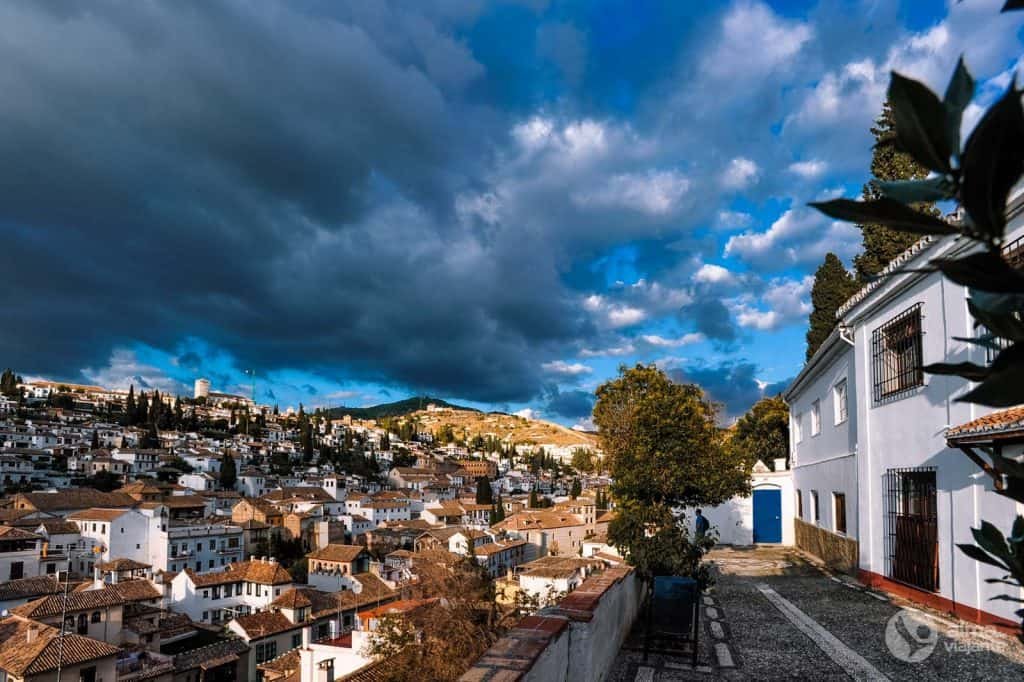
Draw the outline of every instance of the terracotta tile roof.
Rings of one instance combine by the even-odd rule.
[[[18,494],[15,498],[15,506],[21,508],[22,503],[41,511],[60,511],[101,507],[113,508],[117,507],[126,508],[134,506],[138,501],[125,493],[113,492],[107,493],[89,488],[66,488],[57,493],[46,493],[38,492]]]
[[[125,601],[117,591],[107,588],[96,590],[75,591],[67,593],[67,612],[76,612],[123,605]],[[36,619],[60,615],[64,608],[64,594],[52,594],[11,609],[11,613],[29,618]]]
[[[294,609],[312,606],[312,601],[306,593],[310,590],[298,588],[290,588],[284,592],[269,605],[272,607]]]
[[[239,616],[234,620],[242,629],[249,641],[278,634],[294,628],[301,628],[302,624],[292,623],[288,618],[278,611],[265,611],[252,614]]]
[[[37,576],[0,582],[0,601],[7,601],[17,599],[32,598],[61,593],[63,589],[61,583],[53,576]]]
[[[179,673],[196,668],[209,669],[237,660],[240,654],[249,650],[249,646],[240,638],[223,639],[213,644],[186,651],[174,656],[175,673]]]
[[[37,530],[41,528],[45,531],[47,535],[64,534],[79,534],[79,529],[76,524],[60,519],[49,519],[43,521],[36,526]]]
[[[299,650],[295,649],[264,663],[258,665],[257,668],[264,672],[264,678],[273,682],[292,682],[293,679],[297,682],[301,681],[300,660]]]
[[[374,662],[340,678],[337,678],[338,682],[385,682],[392,679],[392,672],[388,666],[388,659],[382,659]]]
[[[67,519],[71,521],[81,520],[88,521],[97,521],[110,522],[118,518],[128,512],[128,509],[122,508],[90,508],[80,511],[74,512],[68,515]]]
[[[298,498],[303,500],[324,501],[334,501],[334,498],[323,489],[319,487],[307,486],[287,486],[267,493],[264,498],[268,500],[279,501]]]
[[[120,652],[118,648],[97,640],[74,634],[59,637],[57,629],[35,622],[13,616],[0,620],[0,668],[12,676],[23,677],[40,675],[57,669],[59,659],[65,667],[99,659],[116,656]],[[37,630],[33,642],[28,642],[28,632],[33,628]]]
[[[135,602],[152,600],[162,598],[163,594],[161,590],[152,584],[149,580],[141,579],[135,580],[123,580],[107,588],[113,590],[126,602]]]
[[[526,545],[527,541],[511,541],[503,543],[497,542],[488,543],[474,548],[474,553],[479,556],[487,556]]]
[[[111,571],[116,572],[132,570],[144,570],[152,567],[151,565],[126,558],[116,558],[106,562],[101,562],[95,565],[102,571]]]
[[[40,539],[41,536],[34,533],[10,526],[0,526],[0,540],[8,541],[23,540],[31,540]]]
[[[324,547],[308,554],[308,558],[322,561],[341,562],[352,562],[362,554],[366,553],[365,547],[358,545],[329,544]]]
[[[358,612],[358,616],[362,621],[367,621],[371,619],[377,619],[390,614],[396,614],[407,613],[424,607],[431,606],[440,602],[440,598],[434,597],[425,599],[412,599],[396,601],[370,609]]]
[[[946,430],[946,438],[951,444],[961,441],[965,442],[982,436],[987,437],[1000,436],[1004,438],[1011,435],[1024,435],[1024,406],[1018,406],[989,414],[966,423]]]
[[[291,584],[294,580],[288,571],[275,561],[268,561],[252,560],[227,565],[223,571],[197,574],[189,568],[184,570],[195,586],[203,587],[240,582],[248,582],[269,585]]]
[[[496,524],[495,528],[513,530],[550,529],[574,526],[584,525],[582,519],[574,514],[543,511],[522,511]]]

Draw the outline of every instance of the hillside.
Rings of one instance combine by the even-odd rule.
[[[395,417],[408,415],[422,410],[429,404],[433,404],[439,407],[445,407],[468,412],[480,412],[471,408],[451,404],[441,399],[427,396],[415,396],[403,400],[366,407],[337,407],[329,410],[330,418],[338,418],[349,415],[356,419],[379,419],[385,417]]]
[[[508,437],[515,443],[528,443],[599,448],[597,434],[576,431],[548,421],[527,419],[518,416],[495,412],[487,413],[476,411],[469,411],[456,408],[452,409],[428,411],[424,410],[413,413],[411,417],[418,420],[423,430],[434,433],[447,424],[452,426],[456,434],[471,438],[476,435],[486,436],[493,435],[501,439]]]

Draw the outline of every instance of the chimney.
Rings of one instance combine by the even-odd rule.
[[[311,626],[307,626],[302,628],[302,645],[304,649],[309,649],[311,644]]]
[[[786,458],[775,458],[774,461],[774,470],[778,472],[778,471],[782,471],[786,470]]]
[[[254,555],[250,555],[249,560],[251,562],[255,562],[257,557]]]
[[[39,626],[34,623],[28,626],[26,633],[26,641],[29,645],[34,642],[38,636],[39,632]]]

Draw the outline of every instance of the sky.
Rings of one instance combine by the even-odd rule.
[[[189,394],[195,377],[208,376],[216,390],[249,392],[252,369],[257,400],[283,408],[373,404],[420,394],[587,427],[595,388],[626,364],[655,362],[677,380],[699,382],[732,420],[763,395],[777,393],[802,367],[812,273],[829,250],[849,264],[861,245],[857,228],[829,221],[804,205],[820,197],[857,196],[869,170],[872,120],[878,115],[893,68],[942,91],[960,53],[981,85],[965,130],[1009,82],[1022,54],[1020,14],[999,15],[1001,0],[724,2],[407,0],[279,2],[97,2],[8,2],[0,7],[0,363],[25,375]]]

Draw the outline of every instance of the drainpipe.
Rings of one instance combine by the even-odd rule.
[[[853,334],[849,327],[845,325],[839,325],[839,335],[840,339],[846,342],[851,346],[855,346]]]

